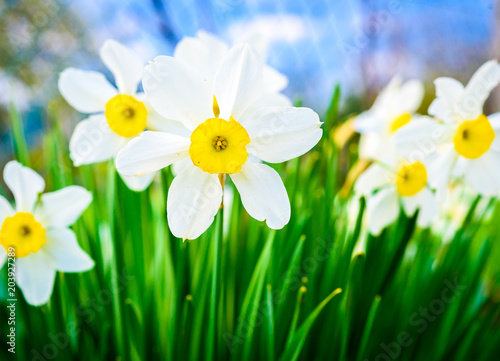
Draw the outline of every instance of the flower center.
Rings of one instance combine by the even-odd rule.
[[[409,113],[402,113],[402,114],[395,118],[392,122],[390,128],[390,132],[393,133],[395,132],[402,127],[407,124],[411,121],[412,115]]]
[[[416,162],[409,165],[405,165],[401,166],[398,172],[396,180],[397,191],[400,196],[407,197],[413,196],[420,192],[427,184],[427,172],[425,166],[420,162]]]
[[[218,118],[212,118],[208,119],[197,127],[191,135],[191,144],[189,150],[189,154],[194,164],[204,171],[212,174],[217,173],[221,173],[230,174],[239,172],[242,166],[246,161],[248,157],[246,146],[250,141],[249,135],[242,125],[232,117],[228,121]]]
[[[461,124],[454,138],[454,144],[456,152],[464,157],[470,159],[477,159],[489,150],[496,135],[487,117],[482,113],[476,120],[466,121]]]
[[[24,257],[28,255],[32,252],[35,253],[39,251],[46,241],[46,230],[42,227],[40,223],[35,220],[34,216],[30,213],[22,212],[18,212],[14,216],[6,217],[0,229],[0,243],[9,254],[9,248],[14,247],[16,257]]]
[[[147,117],[147,110],[144,103],[129,95],[119,94],[108,101],[105,107],[105,114],[107,122],[111,129],[117,134],[126,138],[135,136],[145,130]]]

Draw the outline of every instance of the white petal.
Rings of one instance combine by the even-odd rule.
[[[196,37],[184,37],[177,45],[174,52],[174,57],[181,60],[199,72],[207,82],[208,84],[213,85],[215,74],[223,60],[229,49],[227,45],[221,40],[211,34],[204,31],[199,31]]]
[[[428,110],[429,114],[434,116],[444,121],[453,121],[458,116],[457,105],[464,93],[464,86],[458,81],[452,78],[445,77],[441,77],[434,80],[436,91],[436,98],[430,105]]]
[[[59,91],[68,103],[75,109],[80,112],[89,114],[104,111],[106,103],[117,94],[117,90],[108,81],[103,74],[92,71],[85,71],[73,68],[66,68],[60,75],[58,83]]]
[[[470,159],[466,160],[466,167],[464,170],[464,176],[467,183],[470,186],[478,193],[484,196],[497,196],[500,192],[500,153],[491,149],[489,151],[477,159]]]
[[[176,120],[181,122],[188,128],[192,130],[207,119],[214,117],[213,110],[213,92],[201,75],[195,70],[178,59],[165,56],[156,57],[154,61],[145,67],[143,74],[143,85],[147,97],[156,111],[166,118]]]
[[[214,87],[215,91],[215,95],[220,109],[220,117],[227,120],[232,115],[237,121],[245,110],[253,101],[259,97],[262,92],[263,74],[263,63],[258,53],[247,44],[238,44],[231,49],[225,57],[216,74]]]
[[[409,217],[413,217],[415,213],[419,208],[421,204],[421,201],[420,192],[416,194],[416,195],[408,197],[401,197],[401,201],[405,215]]]
[[[156,172],[152,172],[143,176],[128,176],[120,174],[121,177],[129,189],[130,189],[137,192],[141,192],[148,188],[149,186],[153,181],[156,174]]]
[[[416,112],[420,105],[423,99],[424,93],[424,88],[423,84],[420,80],[414,79],[405,82],[400,88],[397,94],[396,104],[394,105],[395,109],[394,111],[397,116],[402,113],[412,113]],[[389,121],[393,121],[390,118]]]
[[[70,157],[76,167],[84,164],[92,164],[108,160],[114,157],[122,147],[126,145],[129,139],[120,136],[112,131],[109,126],[103,113],[98,115],[94,115],[78,123],[71,137],[69,145],[70,151]]]
[[[295,158],[305,153],[315,146],[321,138],[322,134],[321,123],[317,114],[309,108],[279,107],[266,107],[254,113],[252,117],[242,123],[250,137],[250,143],[247,147],[248,151],[266,162],[277,163]]]
[[[421,228],[425,228],[429,227],[434,220],[435,220],[438,215],[439,210],[437,200],[435,194],[428,189],[429,188],[424,188],[419,194],[420,199],[419,204],[420,202],[420,207],[419,214],[417,220],[417,225]]]
[[[466,120],[475,119],[482,113],[484,104],[491,92],[500,82],[500,66],[496,60],[490,60],[481,66],[474,74],[471,78],[465,89],[465,91],[459,105],[459,108]]]
[[[116,160],[116,166],[119,172],[124,175],[133,176],[141,176],[164,168],[176,161],[183,159],[189,156],[190,139],[168,133],[147,131],[142,133],[137,137],[130,141],[118,154]]]
[[[9,161],[4,168],[4,181],[12,192],[14,196],[16,204],[16,210],[19,212],[32,212],[38,197],[39,193],[43,192],[45,185],[43,178],[33,170],[20,164],[18,161]]]
[[[398,76],[394,76],[386,87],[381,90],[370,110],[385,119],[388,115],[392,115],[395,113],[394,106],[398,104],[394,103],[397,99],[402,83],[402,79]]]
[[[263,89],[268,92],[275,93],[279,92],[286,88],[288,84],[288,78],[284,75],[279,72],[275,69],[267,65],[264,65],[263,72],[263,78],[264,76],[263,85]]]
[[[291,107],[292,103],[289,98],[282,94],[278,93],[264,92],[248,106],[238,120],[241,123],[246,123],[247,121],[251,121],[254,117],[255,113],[263,108],[268,107]]]
[[[242,167],[241,171],[230,176],[241,196],[242,203],[249,214],[254,218],[260,221],[266,220],[268,227],[275,229],[281,229],[289,222],[291,213],[290,204],[285,187],[278,173],[270,167],[264,164],[246,162]]]
[[[373,163],[359,176],[354,186],[355,193],[361,194],[367,196],[383,186],[394,182],[396,178],[395,173],[391,171],[387,168],[383,166],[378,163]]]
[[[394,147],[393,140],[385,136],[384,137],[384,133],[366,133],[361,135],[359,143],[359,148],[358,150],[360,158],[370,160],[381,160],[385,158],[388,153],[394,153]]]
[[[15,214],[15,212],[10,203],[2,196],[0,196],[0,228],[5,218],[11,216]]]
[[[495,113],[488,116],[488,119],[491,125],[495,132],[495,138],[492,143],[491,148],[499,152],[500,152],[500,112],[496,113]]]
[[[378,114],[374,112],[369,110],[361,113],[354,119],[353,125],[355,130],[360,133],[363,134],[371,132],[377,132],[384,131],[385,124],[385,120],[378,115]]]
[[[191,131],[187,128],[181,122],[174,120],[168,119],[162,116],[151,107],[148,107],[147,126],[149,130],[164,132],[182,136],[188,138],[190,137]]]
[[[429,117],[419,116],[406,125],[395,132],[393,137],[395,145],[399,152],[411,161],[421,161],[426,157],[436,151],[445,144],[449,143],[453,136],[452,132],[452,128]]]
[[[370,233],[376,236],[380,234],[384,228],[385,228],[396,221],[399,215],[400,210],[397,191],[395,187],[385,187],[372,196],[367,199],[368,226]]]
[[[452,175],[452,172],[457,160],[457,154],[453,145],[449,145],[443,152],[431,154],[425,161],[424,163],[426,167],[428,175],[428,182],[431,187],[432,188],[437,190],[438,199],[442,201],[446,193],[449,182]]]
[[[92,193],[88,191],[84,188],[79,186],[73,185],[61,189],[54,192],[46,193],[41,196],[41,204],[36,208],[35,217],[44,227],[67,227],[75,223],[92,201]]]
[[[34,306],[39,306],[48,302],[52,293],[56,272],[53,262],[45,253],[40,250],[36,253],[32,253],[25,257],[16,259],[16,278],[17,284],[22,291],[27,303]]]
[[[193,164],[192,160],[189,157],[175,162],[174,162],[171,167],[172,172],[174,176],[176,176],[181,173],[185,170],[194,165]]]
[[[184,239],[195,239],[205,232],[212,223],[217,212],[221,204],[223,192],[217,174],[210,174],[203,171],[196,166],[192,165],[177,176],[173,180],[168,193],[167,204],[167,210],[168,222],[171,232],[177,237]]]
[[[63,272],[81,272],[89,270],[94,267],[94,262],[87,253],[82,250],[79,245],[75,234],[71,229],[65,228],[49,229],[46,236],[47,240],[46,244],[42,247],[42,251],[47,255],[56,269]]]
[[[137,54],[123,45],[113,40],[106,40],[100,50],[100,57],[103,62],[114,75],[116,84],[120,92],[125,94],[134,95],[137,90],[138,85],[140,81],[144,65],[143,62]]]

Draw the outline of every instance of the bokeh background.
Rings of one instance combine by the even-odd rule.
[[[39,131],[46,123],[47,107],[58,101],[61,121],[69,133],[81,116],[65,108],[57,89],[57,78],[60,71],[69,66],[102,71],[109,75],[98,57],[98,51],[105,39],[112,38],[133,48],[147,61],[158,55],[171,55],[176,44],[183,36],[193,36],[200,28],[213,33],[230,43],[249,41],[258,45],[270,64],[289,77],[290,81],[286,94],[321,113],[327,108],[333,87],[340,83],[344,101],[355,100],[360,109],[369,107],[374,96],[396,73],[406,78],[419,77],[426,81],[427,94],[421,111],[425,110],[433,95],[432,79],[445,74],[466,81],[479,64],[499,54],[498,4],[492,0],[423,0],[419,1],[397,0],[349,0],[345,1],[311,0],[107,0],[0,0],[0,81],[0,166],[12,156],[8,128],[8,109],[12,102],[21,112],[27,129],[30,146],[36,148]],[[489,107],[496,103],[494,95]]]

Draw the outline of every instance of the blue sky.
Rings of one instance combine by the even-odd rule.
[[[496,3],[490,0],[442,1],[339,1],[255,0],[171,1],[163,0],[141,1],[137,0],[119,1],[78,0],[71,3],[73,9],[87,25],[96,50],[106,38],[114,38],[136,49],[147,60],[161,54],[171,54],[176,40],[186,35],[194,35],[198,29],[205,29],[218,35],[230,43],[243,39],[250,33],[262,33],[269,41],[268,62],[290,77],[290,85],[286,92],[292,96],[303,97],[306,104],[322,110],[326,107],[332,87],[339,82],[347,92],[360,92],[381,86],[397,73],[407,77],[427,77],[460,74],[468,76],[479,63],[492,57],[490,50],[494,34]]]

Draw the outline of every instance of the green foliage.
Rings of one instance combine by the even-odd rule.
[[[500,258],[491,251],[498,241],[499,206],[477,198],[451,242],[444,242],[442,235],[415,228],[415,218],[409,219],[402,213],[398,222],[377,237],[368,236],[363,225],[364,200],[346,199],[337,196],[344,179],[330,131],[346,116],[339,113],[340,90],[337,86],[325,122],[328,131],[315,149],[301,158],[276,166],[286,185],[292,206],[292,219],[284,229],[275,232],[247,215],[231,182],[226,182],[225,207],[209,230],[197,240],[183,242],[168,231],[165,210],[167,190],[174,176],[167,168],[147,191],[138,194],[128,190],[114,169],[112,163],[74,168],[67,155],[67,141],[53,116],[44,138],[42,156],[36,159],[28,154],[18,113],[11,111],[17,159],[28,162],[46,178],[48,192],[69,184],[80,184],[93,192],[93,203],[74,227],[80,243],[97,263],[92,271],[80,274],[58,274],[50,304],[40,307],[30,307],[18,296],[17,360],[65,360],[296,360],[496,360],[500,351],[500,322],[499,277],[493,266]],[[6,303],[0,309],[1,324],[6,326]],[[2,346],[0,360],[12,357]]]

